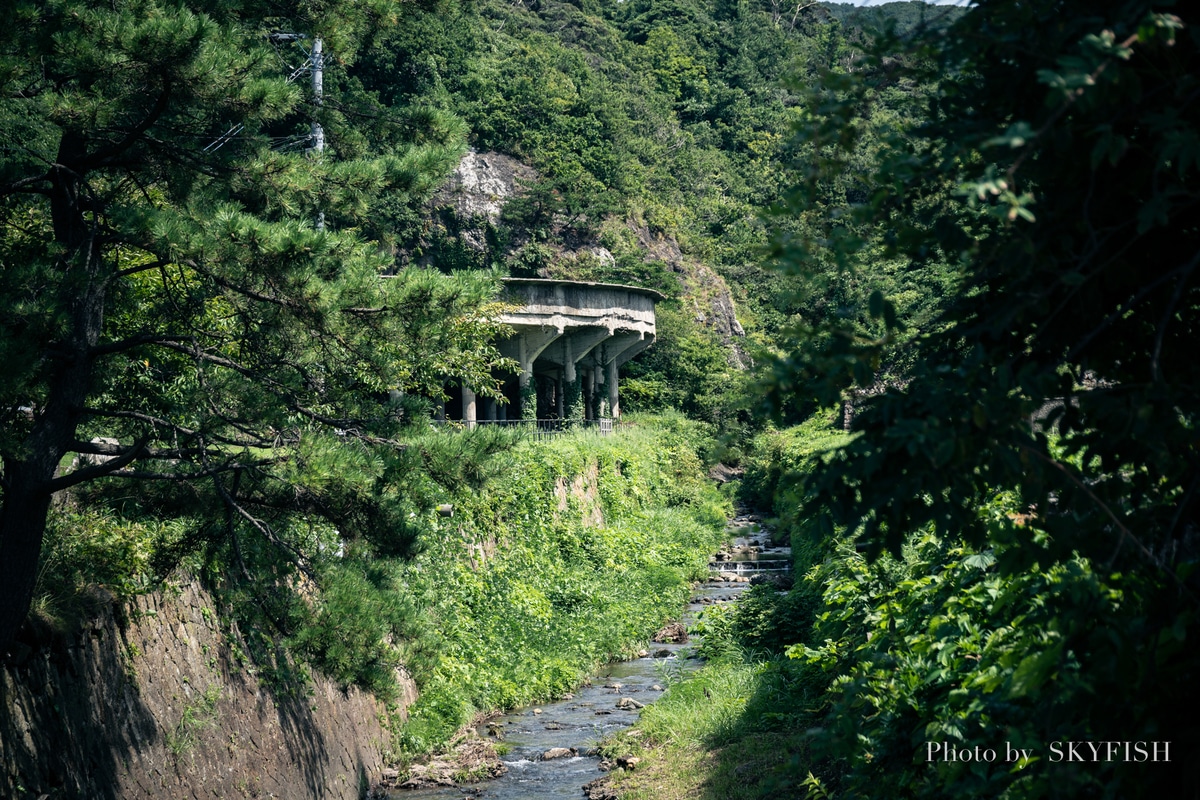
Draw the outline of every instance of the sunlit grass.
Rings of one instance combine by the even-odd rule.
[[[659,701],[645,708],[632,736],[624,732],[605,741],[604,752],[611,757],[633,756],[642,759],[633,772],[614,772],[614,785],[624,800],[763,800],[773,798],[817,796],[810,779],[808,749],[801,699],[789,693],[774,662],[728,659],[712,663],[671,687]],[[766,705],[776,710],[773,720],[767,723],[758,712]]]

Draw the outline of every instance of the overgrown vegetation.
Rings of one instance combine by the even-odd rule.
[[[1,302],[3,510],[0,556],[23,593],[36,575],[35,617],[58,630],[111,595],[124,599],[181,564],[204,576],[248,634],[246,656],[279,691],[295,690],[309,667],[390,697],[403,667],[423,688],[400,740],[409,753],[439,745],[474,711],[560,695],[598,661],[624,653],[682,600],[728,508],[701,476],[714,453],[746,468],[741,498],[768,512],[794,547],[798,580],[787,594],[756,587],[736,608],[704,617],[706,667],[643,715],[651,767],[623,786],[635,796],[1172,797],[1198,785],[1185,763],[1200,741],[1180,709],[1196,704],[1197,366],[1197,24],[1167,3],[982,0],[963,10],[900,3],[875,11],[741,0],[603,0],[305,6],[287,20],[228,5],[186,15],[150,1],[104,3],[23,3],[3,38]],[[428,404],[448,375],[486,392],[508,365],[489,346],[495,277],[504,274],[635,283],[663,290],[657,346],[622,370],[626,409],[677,409],[717,427],[725,442],[674,415],[607,439],[573,436],[534,446],[495,431],[449,436],[427,430]],[[325,161],[279,154],[271,142],[305,135],[309,110],[278,70],[257,26],[310,25],[339,53],[321,115],[333,146]],[[423,206],[466,145],[517,155],[539,174],[494,222]],[[1054,760],[1060,741],[1171,741],[1172,762]],[[249,126],[237,145],[200,156],[193,145],[237,122]],[[994,761],[934,759],[933,746],[1001,753]],[[78,487],[37,538],[52,491]],[[736,336],[722,303],[729,287],[747,336]],[[326,209],[325,233],[307,221]]]
[[[314,538],[308,569],[254,582],[225,575],[223,565],[240,557],[252,567],[271,563],[272,549],[247,540],[235,555],[201,537],[199,549],[183,557],[183,569],[200,572],[242,634],[235,648],[273,692],[303,695],[311,669],[388,700],[396,699],[402,674],[416,679],[421,696],[398,735],[396,747],[413,755],[445,743],[474,713],[562,696],[605,661],[633,654],[686,600],[690,582],[706,574],[709,554],[720,544],[730,502],[706,479],[704,456],[716,446],[711,430],[681,416],[635,417],[611,437],[589,432],[521,442],[496,431],[412,433],[404,451],[417,459],[381,500],[388,519],[402,518],[417,543],[415,555],[390,553],[386,543],[342,540],[337,530],[308,521],[306,534]],[[155,527],[155,511],[101,485],[89,497],[91,512],[55,518],[36,603],[45,616],[93,603],[91,586],[103,585],[120,600],[155,586],[155,557],[170,551],[174,564],[185,521]],[[436,508],[451,505],[454,516],[440,516]]]
[[[455,518],[440,522],[432,544],[406,570],[409,585],[427,597],[427,607],[443,640],[442,656],[432,671],[417,675],[423,691],[401,735],[403,747],[417,752],[445,739],[475,711],[516,705],[563,695],[607,659],[630,655],[685,602],[690,582],[706,573],[708,556],[721,540],[729,503],[705,479],[698,451],[713,444],[696,424],[677,418],[641,419],[610,438],[583,433],[523,447],[506,458],[504,476],[475,493],[455,492]]]
[[[467,123],[473,147],[512,154],[537,169],[538,179],[476,238],[487,246],[465,246],[461,231],[481,226],[480,220],[459,220],[446,208],[404,245],[409,258],[430,260],[442,270],[497,267],[515,275],[632,283],[662,290],[671,300],[661,305],[657,347],[627,366],[627,409],[677,408],[736,433],[751,424],[745,388],[750,347],[769,346],[788,319],[800,312],[793,280],[761,268],[769,234],[761,212],[782,200],[788,161],[798,149],[789,135],[799,93],[782,82],[790,70],[803,82],[846,51],[841,27],[816,3],[790,10],[783,24],[767,3],[687,1],[483,3],[442,0],[382,40],[364,59],[360,69],[385,96],[402,103],[430,102],[455,112]],[[721,305],[730,291],[737,311]],[[740,321],[748,334],[734,335]],[[595,256],[601,246],[611,257]]]
[[[800,760],[778,766],[743,796],[958,797],[1160,797],[1194,792],[1195,772],[1196,728],[1176,711],[1195,702],[1196,552],[1195,364],[1187,341],[1197,325],[1194,88],[1199,35],[1193,25],[1150,3],[1040,6],[997,0],[974,5],[946,29],[875,39],[853,73],[832,70],[810,89],[798,134],[811,145],[790,213],[802,223],[779,238],[781,266],[808,281],[819,299],[836,263],[867,314],[817,315],[794,328],[795,343],[771,365],[768,394],[773,411],[854,402],[853,432],[813,464],[814,429],[774,434],[748,482],[807,543],[798,556],[804,576],[786,596],[754,595],[745,607],[706,620],[719,660],[708,679],[718,690],[741,658],[766,677],[713,703],[746,702],[734,750],[725,725],[713,725],[704,746],[716,750],[713,776],[779,734],[807,731]],[[887,136],[869,136],[871,114],[909,82],[909,121]],[[914,307],[888,289],[888,264],[943,290]],[[859,181],[865,194],[830,192]],[[665,758],[688,750],[678,742]]]

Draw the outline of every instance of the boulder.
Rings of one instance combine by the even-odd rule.
[[[632,756],[625,756],[617,758],[616,762],[618,767],[627,771],[633,771],[640,762],[640,758]]]
[[[677,621],[669,623],[654,634],[653,641],[657,643],[686,643],[688,638],[686,627],[683,623]]]

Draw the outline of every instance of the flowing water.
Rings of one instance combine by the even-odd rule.
[[[651,643],[647,657],[607,665],[568,699],[516,710],[494,720],[477,732],[482,736],[497,735],[510,749],[502,758],[509,772],[494,780],[475,785],[396,791],[390,796],[395,800],[424,800],[428,798],[483,798],[490,800],[540,800],[552,798],[581,798],[583,785],[603,775],[595,748],[601,739],[638,722],[637,704],[651,704],[666,686],[685,672],[699,667],[700,662],[690,656],[691,645]],[[728,523],[735,538],[732,552],[717,553],[711,565],[714,580],[696,588],[682,621],[690,626],[707,605],[733,601],[749,584],[728,579],[765,571],[785,571],[790,568],[790,548],[769,548],[768,533],[760,529],[754,516],[742,514]],[[547,760],[542,756],[554,748],[574,749],[576,754]]]

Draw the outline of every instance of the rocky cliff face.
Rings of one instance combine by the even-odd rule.
[[[475,219],[494,225],[498,224],[505,202],[538,177],[534,169],[507,155],[491,152],[480,153],[472,149],[465,154],[445,185],[440,188],[433,198],[433,205],[451,207],[460,220],[467,221]]]
[[[538,179],[538,173],[531,167],[505,154],[470,151],[465,155],[447,182],[433,197],[432,207],[454,213],[456,236],[468,248],[482,254],[489,246],[489,230],[499,226],[505,205]],[[684,302],[689,304],[696,320],[717,332],[726,344],[731,365],[740,370],[751,364],[740,343],[746,334],[738,320],[732,294],[724,278],[711,268],[684,255],[675,239],[630,221],[626,225],[644,262],[660,262],[679,277]],[[623,282],[613,253],[595,240],[578,240],[558,227],[554,236],[539,244],[548,255],[538,273],[538,277],[574,279],[582,264],[601,273],[606,281]],[[528,244],[524,231],[517,231],[506,241],[510,252]],[[511,253],[494,253],[492,257],[502,257]]]
[[[677,241],[660,233],[654,233],[645,227],[632,226],[647,259],[660,260],[679,276],[685,300],[689,302],[697,321],[709,327],[719,334],[728,348],[728,358],[731,366],[737,369],[745,369],[751,366],[751,360],[744,350],[741,341],[745,336],[745,331],[737,319],[735,306],[729,286],[722,276],[708,266],[685,257]]]
[[[457,234],[462,243],[472,250],[483,254],[489,247],[487,232],[489,227],[494,230],[500,223],[500,216],[506,203],[537,178],[536,170],[505,154],[469,150],[446,182],[433,197],[431,203],[434,207],[451,211],[457,221]]]
[[[385,710],[370,696],[315,677],[306,693],[289,692],[258,677],[253,665],[246,663],[237,631],[223,631],[209,597],[193,583],[142,597],[125,610],[99,592],[92,622],[74,636],[57,638],[39,650],[24,649],[0,667],[0,797],[15,798],[358,798],[381,777],[387,736],[380,722]],[[409,681],[407,703],[416,698]]]

